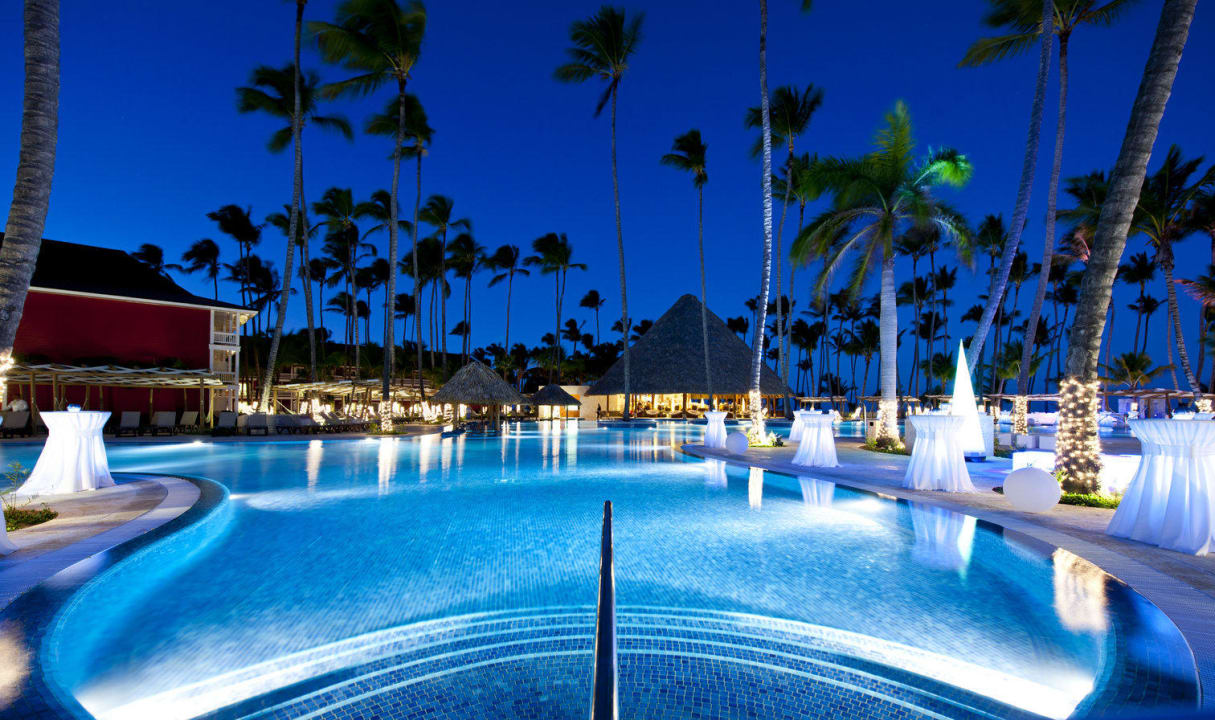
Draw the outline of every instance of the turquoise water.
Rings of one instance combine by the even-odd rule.
[[[848,658],[930,679],[935,697],[977,697],[1053,718],[1084,710],[1106,685],[1144,668],[1185,685],[1187,650],[1173,626],[1153,607],[1086,562],[1062,551],[1043,552],[963,515],[856,492],[813,478],[795,478],[693,459],[678,453],[678,444],[698,440],[704,428],[675,423],[628,431],[530,423],[500,438],[336,439],[272,442],[111,445],[112,470],[203,475],[229,488],[228,505],[205,533],[165,541],[91,582],[57,618],[43,661],[50,677],[98,717],[193,717],[289,687],[281,696],[313,692],[338,679],[362,688],[369,665],[458,635],[460,653],[442,652],[444,669],[425,678],[462,679],[443,692],[460,694],[515,672],[511,682],[476,697],[485,702],[532,682],[542,688],[519,715],[585,717],[590,657],[584,641],[594,626],[602,501],[614,501],[617,600],[636,637],[663,636],[694,625],[703,651],[683,653],[702,660],[709,654],[736,682],[756,688],[755,673],[778,673],[772,642]],[[689,665],[675,665],[645,682],[696,682]],[[33,447],[5,446],[0,459],[32,463]],[[520,631],[547,644],[501,657],[502,647],[518,647]],[[736,661],[741,639],[760,648],[764,661]],[[657,701],[627,694],[622,676],[622,717],[633,703]],[[391,687],[398,694],[416,686],[407,678]],[[673,657],[684,651],[667,648],[652,657]]]

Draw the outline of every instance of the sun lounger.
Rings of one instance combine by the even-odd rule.
[[[296,425],[300,433],[314,434],[320,431],[320,426],[313,418],[310,414],[299,414],[294,416]]]
[[[229,411],[220,412],[215,426],[213,430],[213,434],[218,435],[228,435],[235,434],[238,430],[237,413]]]
[[[245,429],[247,435],[252,435],[257,434],[268,435],[270,427],[269,417],[263,413],[255,413],[247,417]]]
[[[143,430],[141,423],[141,413],[137,411],[122,411],[119,423],[115,434],[120,437],[126,434],[129,434],[134,436],[142,434]]]
[[[5,437],[10,437],[18,435],[27,437],[31,435],[32,431],[29,411],[7,411],[0,414],[0,433]]]
[[[162,432],[172,435],[176,433],[177,422],[176,421],[176,413],[172,411],[159,411],[154,414],[152,420],[150,427],[150,431],[153,436],[159,435]]]
[[[199,425],[199,415],[198,411],[184,411],[177,425],[177,429],[181,432],[196,431]]]

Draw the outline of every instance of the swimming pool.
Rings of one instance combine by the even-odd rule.
[[[621,717],[802,717],[811,712],[867,717],[1062,717],[1124,706],[1193,705],[1197,694],[1190,651],[1170,621],[1137,594],[1082,559],[934,506],[897,502],[809,477],[795,478],[685,457],[677,445],[699,439],[702,427],[671,423],[630,430],[521,424],[501,438],[340,439],[237,443],[115,444],[109,449],[113,469],[206,476],[227,486],[228,502],[200,531],[168,538],[96,577],[57,614],[39,657],[48,678],[99,718],[355,717],[391,708],[395,716],[584,718],[588,707],[602,501],[614,501]],[[0,461],[29,460],[36,448],[3,446]]]

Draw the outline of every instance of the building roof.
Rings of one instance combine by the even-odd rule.
[[[436,392],[431,401],[438,404],[494,405],[526,405],[530,403],[511,386],[484,364],[474,359],[453,375],[451,379]]]
[[[707,394],[700,301],[694,296],[686,293],[676,301],[630,349],[630,391],[635,394]],[[751,385],[752,350],[727,327],[711,310],[707,312],[710,364],[712,375],[712,392],[716,395],[747,394]],[[584,396],[623,394],[623,358],[620,358]],[[783,395],[788,391],[775,372],[765,362],[761,371],[761,392],[765,395]]]
[[[128,253],[122,250],[43,239],[31,284],[31,288],[127,298],[149,301],[249,311],[238,305],[194,295],[181,287],[169,277],[160,274]],[[0,233],[0,247],[3,243],[3,233]]]
[[[555,384],[548,384],[532,395],[532,404],[538,406],[559,406],[570,407],[579,406],[582,404],[559,385]]]

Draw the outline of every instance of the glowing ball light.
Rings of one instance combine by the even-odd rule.
[[[749,440],[745,433],[737,432],[730,432],[726,439],[726,449],[729,453],[739,455],[746,453],[749,447]]]
[[[1061,487],[1052,475],[1041,469],[1033,467],[1024,467],[1007,474],[1004,484],[1004,494],[1015,509],[1025,512],[1044,512],[1057,504],[1061,496]]]

